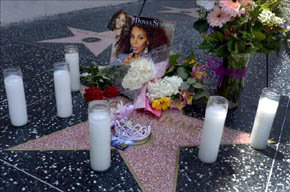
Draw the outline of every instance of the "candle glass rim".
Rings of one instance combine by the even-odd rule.
[[[54,71],[61,70],[65,70],[69,71],[69,67],[68,63],[64,61],[59,61],[61,62],[57,62],[53,64]]]
[[[4,78],[9,77],[7,76],[13,75],[22,76],[22,71],[20,67],[21,66],[11,66],[9,67],[8,67],[4,69],[3,70],[3,74]]]
[[[94,112],[95,111],[108,111],[106,112],[110,113],[110,103],[106,100],[92,100],[94,101],[90,101],[88,104],[88,112],[89,114]],[[100,108],[98,108],[97,110],[96,106],[102,107]]]
[[[281,95],[277,89],[270,87],[266,87],[262,89],[262,91],[261,96],[266,97],[270,99],[277,100],[279,100]]]
[[[219,104],[223,104],[228,105],[229,102],[227,98],[226,98],[222,96],[216,95],[214,96],[210,96],[208,100],[209,101],[215,100],[217,101],[221,101],[224,102]]]
[[[76,45],[65,45],[64,48],[64,52],[67,53],[78,53],[78,46]]]

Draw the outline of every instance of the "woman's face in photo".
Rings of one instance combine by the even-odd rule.
[[[126,17],[124,13],[120,13],[122,14],[118,14],[120,15],[116,18],[115,29],[119,29],[122,28],[126,21]]]
[[[134,26],[131,32],[130,40],[131,48],[133,51],[133,53],[138,54],[142,52],[148,44],[149,43],[147,37],[146,33],[143,29],[136,26]]]

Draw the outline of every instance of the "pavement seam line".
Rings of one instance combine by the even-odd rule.
[[[267,183],[265,191],[266,192],[268,191],[269,185],[273,171],[274,166],[278,151],[282,136],[283,131],[285,127],[285,124],[287,116],[287,112],[289,109],[290,98],[288,98],[288,100],[285,114],[284,116],[282,125],[281,130],[278,141],[276,148],[276,149],[273,161],[272,162],[271,168],[267,181]]]
[[[0,160],[1,161],[5,164],[12,167],[21,172],[22,172],[27,175],[47,185],[51,187],[60,192],[64,192],[64,191],[50,184],[35,176],[17,167],[13,165],[8,162],[5,161],[1,159]]]

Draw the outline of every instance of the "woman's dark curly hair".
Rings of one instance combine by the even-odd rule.
[[[127,14],[125,11],[121,10],[120,10],[116,12],[112,17],[107,27],[109,30],[113,31],[115,28],[116,21],[117,17],[121,14],[124,14],[126,19],[126,21],[123,27],[123,29],[126,28],[127,30],[130,29],[131,23],[131,19]]]
[[[135,21],[131,27],[130,32],[125,34],[126,33],[121,34],[121,36],[118,42],[117,43],[117,49],[116,51],[117,55],[122,54],[126,54],[130,53],[130,47],[131,49],[130,40],[131,31],[135,26],[144,30],[147,36],[148,42],[149,40],[148,50],[149,52],[153,49],[157,48],[163,45],[168,45],[169,47],[170,42],[163,27],[160,26],[161,22],[159,20],[148,18],[143,18],[139,17],[148,23],[155,21],[156,21],[160,24],[158,26],[154,26],[149,24],[140,24]]]

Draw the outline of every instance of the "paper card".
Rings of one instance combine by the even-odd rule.
[[[128,140],[122,139],[113,135],[112,137],[111,135],[111,145],[116,148],[122,150],[124,150],[136,142],[132,140]]]

